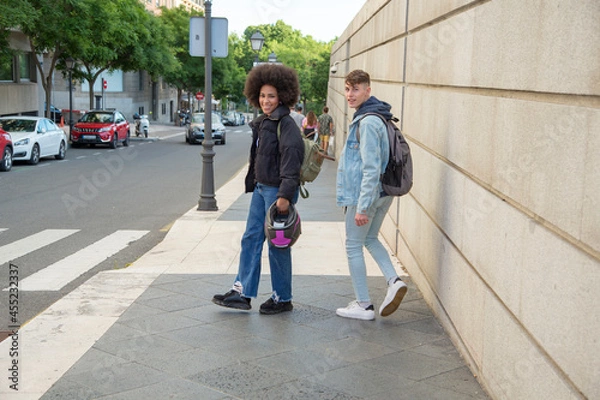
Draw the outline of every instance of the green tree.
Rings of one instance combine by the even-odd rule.
[[[189,53],[189,26],[191,17],[201,15],[189,12],[183,7],[173,9],[162,8],[161,17],[174,33],[175,40],[173,46],[176,56],[180,63],[178,68],[162,76],[166,81],[177,88],[179,102],[181,105],[181,96],[184,91],[191,93],[205,89],[205,57],[192,57]],[[243,89],[246,73],[244,69],[238,64],[235,50],[239,41],[238,35],[231,35],[228,39],[228,56],[223,58],[213,58],[211,70],[213,94],[215,98],[222,99],[225,103],[229,100],[239,102],[243,97]]]
[[[10,47],[8,41],[11,29],[14,28],[22,29],[29,26],[35,18],[37,18],[38,13],[27,0],[0,0],[0,62],[8,58],[12,58],[13,52]]]
[[[74,77],[87,79],[90,86],[90,107],[93,107],[93,84],[102,71],[120,69],[124,71],[146,70],[154,78],[176,67],[176,61],[170,50],[170,31],[158,18],[146,11],[142,4],[137,0],[27,0],[32,9],[31,18],[20,25],[21,30],[29,39],[32,53],[37,55],[49,53],[49,64],[44,67],[38,56],[33,59],[41,77],[46,99],[46,115],[49,114],[50,100],[53,87],[53,76],[56,69],[64,69],[63,60],[69,56],[81,62],[81,69],[74,72]]]
[[[53,75],[59,60],[65,56],[65,51],[79,47],[78,40],[83,37],[86,32],[82,23],[87,15],[90,0],[28,0],[29,5],[35,10],[27,23],[20,26],[21,31],[29,38],[31,51],[35,55],[50,53],[49,65],[44,68],[39,57],[33,57],[36,68],[42,78],[42,86],[45,92],[46,108],[46,115],[50,115],[50,101],[53,84]]]
[[[237,35],[230,35],[228,39],[228,56],[224,58],[213,58],[212,78],[213,86],[213,91],[215,98],[231,101],[238,103],[243,99],[243,89],[245,82],[246,73],[237,60],[236,51],[236,47],[240,44]]]
[[[181,107],[182,101],[182,95],[184,91],[191,93],[196,91],[204,85],[205,74],[204,61],[204,57],[192,57],[189,53],[189,35],[190,17],[202,16],[202,13],[187,11],[183,5],[179,7],[171,9],[161,8],[161,21],[168,27],[172,34],[172,42],[171,47],[178,62],[176,67],[162,75],[165,82],[173,86],[177,89],[178,106]]]
[[[79,39],[78,46],[70,47],[70,55],[78,60],[82,66],[81,70],[76,73],[75,77],[84,78],[88,81],[90,108],[94,103],[94,85],[99,76],[105,71],[121,70],[125,72],[143,70],[147,70],[154,82],[159,76],[177,68],[177,62],[171,49],[172,32],[161,20],[145,10],[142,4],[136,0],[88,0],[88,14],[81,24],[87,34]]]
[[[330,53],[334,41],[327,43],[316,41],[310,36],[303,36],[301,32],[279,20],[275,24],[269,25],[249,26],[244,32],[244,37],[247,44],[247,56],[245,65],[251,68],[254,57],[249,41],[252,34],[258,29],[265,38],[265,43],[259,54],[259,59],[264,62],[271,52],[275,52],[278,61],[295,69],[298,73],[301,91],[300,101],[304,103],[305,109],[307,109],[306,104],[310,103],[312,108],[319,113],[326,100]]]

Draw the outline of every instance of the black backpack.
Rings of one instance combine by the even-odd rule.
[[[387,121],[381,114],[375,113],[366,113],[362,115],[358,121],[357,132],[357,138],[360,142],[359,132],[360,124],[360,120],[369,115],[374,115],[379,117],[386,125],[388,134],[390,149],[389,161],[381,177],[382,186],[385,193],[391,196],[402,196],[409,192],[413,184],[413,176],[412,159],[409,146],[402,134],[401,130],[394,124],[398,121],[397,117]]]

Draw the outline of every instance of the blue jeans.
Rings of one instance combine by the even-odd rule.
[[[236,282],[240,282],[242,286],[242,296],[250,298],[257,298],[261,269],[261,261],[263,246],[265,239],[264,226],[268,208],[277,200],[278,187],[267,186],[259,183],[253,191],[246,224],[246,228],[241,241],[241,254]],[[271,275],[271,282],[273,293],[272,298],[277,301],[285,302],[292,300],[292,279],[291,248],[279,249],[269,244],[268,252]],[[297,191],[292,203],[297,202],[298,194]]]
[[[379,240],[378,235],[385,216],[393,200],[392,196],[385,196],[376,200],[367,211],[369,222],[362,226],[356,226],[354,219],[356,212],[356,206],[348,206],[346,212],[345,218],[346,236],[346,243],[345,243],[350,272],[356,297],[359,302],[370,302],[368,287],[367,283],[366,266],[363,250],[363,245],[367,249],[388,281],[397,276],[397,274],[386,249]]]

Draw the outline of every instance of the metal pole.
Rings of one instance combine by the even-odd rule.
[[[72,110],[73,106],[72,97],[72,68],[70,68],[69,71],[69,135],[70,137],[73,127],[73,117]]]
[[[211,1],[204,0],[205,12],[205,116],[203,148],[202,153],[203,164],[201,192],[197,210],[206,211],[214,211],[218,210],[215,197],[214,188],[214,179],[213,160],[215,153],[213,149],[214,145],[212,137],[212,88],[211,84],[212,78],[212,56],[211,23]]]
[[[256,119],[258,115],[258,110],[256,106],[253,106],[253,119]],[[255,59],[255,61],[254,66],[258,66],[259,61],[259,57],[258,52],[256,52]]]

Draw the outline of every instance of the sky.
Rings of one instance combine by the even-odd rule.
[[[304,36],[311,35],[315,40],[327,42],[340,36],[365,3],[366,0],[235,0],[212,0],[211,14],[212,18],[228,18],[228,33],[237,33],[240,37],[249,25],[273,24],[278,20],[282,20],[294,29],[301,31]]]

